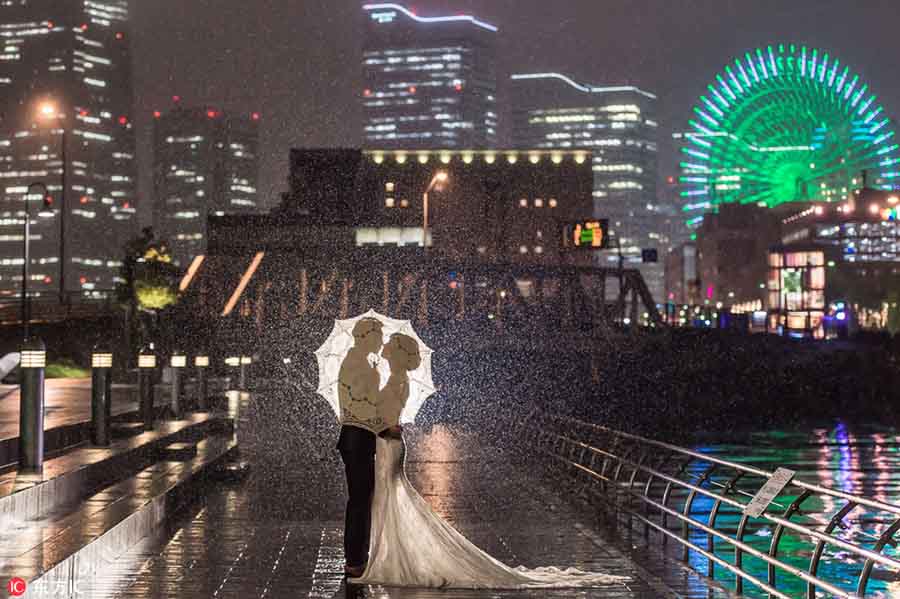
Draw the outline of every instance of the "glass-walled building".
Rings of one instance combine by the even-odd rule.
[[[66,292],[98,296],[115,288],[125,243],[134,231],[136,189],[134,132],[132,126],[132,95],[129,12],[128,0],[21,1],[0,3],[0,244],[0,296],[18,295],[22,280],[25,205],[30,205],[33,217],[29,288],[35,296],[53,296],[64,286]],[[53,216],[37,218],[42,202],[42,190],[26,201],[25,194],[32,183],[44,184],[53,200]]]
[[[657,195],[657,146],[656,95],[633,86],[604,86],[584,85],[560,73],[522,73],[511,76],[511,96],[513,100],[513,137],[515,146],[521,148],[590,149],[593,156],[594,192],[594,217],[609,219],[612,232],[618,239],[628,267],[640,267],[656,302],[664,300],[664,269],[662,263],[642,264],[642,249],[656,248],[660,257],[667,255],[669,244],[670,210],[659,202]],[[603,256],[605,265],[616,266],[619,258],[614,250]]]
[[[422,17],[398,3],[364,4],[364,36],[362,85],[359,92],[363,109],[364,145],[369,148],[438,149],[444,148],[467,149],[493,148],[496,144],[498,123],[496,47],[498,28],[471,15]]]
[[[176,108],[165,114],[155,112],[155,157],[154,180],[155,188],[154,225],[158,235],[169,242],[175,263],[185,269],[196,256],[205,253],[208,215],[251,213],[259,210],[258,177],[259,114],[230,115],[212,107]]]

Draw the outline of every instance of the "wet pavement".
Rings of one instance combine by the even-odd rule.
[[[276,598],[391,597],[405,598],[524,597],[642,598],[727,596],[707,588],[696,575],[673,563],[642,554],[640,566],[628,555],[642,550],[604,528],[594,511],[560,495],[551,482],[518,460],[512,460],[475,431],[442,425],[408,431],[409,459],[406,469],[413,483],[435,510],[479,546],[509,565],[573,567],[628,576],[630,581],[593,589],[516,591],[441,591],[433,589],[357,588],[343,582],[342,516],[345,493],[341,466],[334,445],[338,429],[314,402],[274,396],[258,400],[245,395],[238,432],[243,457],[253,464],[253,474],[246,482],[215,486],[166,530],[135,547],[94,580],[85,582],[80,596],[109,598],[240,597]]]
[[[90,408],[91,379],[48,379],[45,385],[45,430],[89,421],[91,417]],[[17,437],[19,428],[19,387],[12,385],[1,385],[0,390],[0,440]],[[112,415],[116,415],[137,410],[136,385],[113,385]]]

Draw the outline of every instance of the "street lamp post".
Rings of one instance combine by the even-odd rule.
[[[38,187],[44,188],[42,197],[45,211],[49,206],[48,198],[49,194],[46,184],[40,182],[36,182],[29,185],[26,191],[25,198],[23,246],[22,294],[22,300],[21,311],[24,330],[24,339],[28,339],[30,335],[31,307],[30,297],[28,295],[28,283],[30,276],[30,228],[31,220],[30,203],[31,189]]]
[[[429,194],[435,186],[448,180],[448,174],[444,171],[437,171],[431,180],[423,195],[423,244],[424,252],[428,253],[428,238],[429,216]]]
[[[60,255],[59,286],[60,303],[64,305],[66,290],[65,283],[66,279],[65,256],[65,249],[66,218],[67,204],[66,200],[68,180],[67,145],[67,129],[63,125],[60,146],[60,150],[62,165],[61,183],[62,187],[60,198],[59,251]],[[59,113],[57,107],[52,103],[48,102],[40,105],[40,115],[46,119],[55,119],[62,120],[63,116]]]

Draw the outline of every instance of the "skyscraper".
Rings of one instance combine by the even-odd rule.
[[[557,73],[513,74],[511,80],[511,95],[513,99],[513,128],[514,146],[521,148],[589,148],[593,154],[594,190],[594,217],[609,219],[612,232],[617,236],[627,265],[639,267],[654,298],[660,302],[664,297],[664,277],[662,264],[642,264],[642,249],[655,248],[660,256],[665,255],[669,241],[668,208],[657,199],[657,146],[656,95],[633,86],[600,86],[580,84],[565,75]],[[612,267],[618,262],[617,249],[602,256]]]
[[[436,17],[420,17],[406,7],[392,3],[364,4],[363,84],[359,91],[363,107],[364,145],[369,148],[416,149],[481,149],[495,147],[498,120],[496,104],[497,72],[496,60],[497,27],[468,15]]]
[[[132,233],[135,210],[135,177],[131,71],[127,0],[34,0],[26,2],[0,2],[0,211],[0,295],[16,295],[22,282],[24,209],[30,203],[32,216],[37,217],[41,194],[26,201],[25,194],[33,182],[45,185],[54,203],[54,217],[35,218],[32,226],[30,289],[37,295],[47,295],[58,291],[100,293],[113,288],[121,260],[123,244]]]
[[[258,154],[259,114],[230,115],[212,107],[183,108],[179,106],[165,114],[155,112],[155,131],[154,184],[155,188],[154,225],[158,236],[169,241],[175,264],[186,268],[196,256],[205,253],[207,234],[207,215],[256,212],[259,208],[258,185],[259,158]]]

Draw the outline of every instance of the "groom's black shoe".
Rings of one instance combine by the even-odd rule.
[[[352,578],[357,578],[361,577],[365,570],[365,566],[359,566],[355,567],[349,566],[345,566],[345,577]]]

